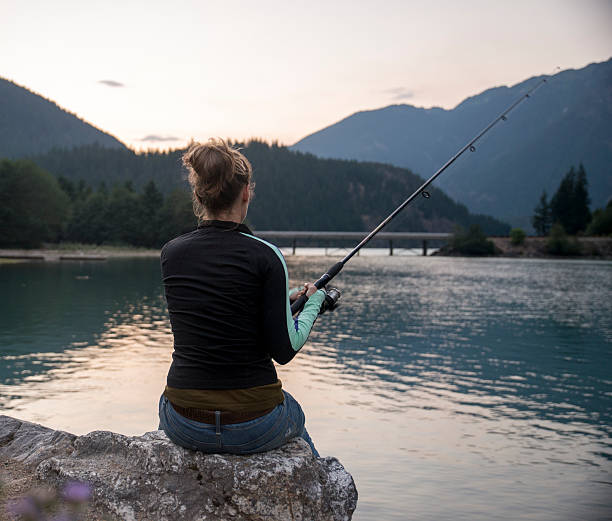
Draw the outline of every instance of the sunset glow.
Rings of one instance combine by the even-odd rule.
[[[438,0],[424,4],[416,1],[358,2],[234,2],[231,10],[218,2],[121,2],[114,0],[96,3],[61,0],[57,2],[1,0],[3,26],[0,35],[0,75],[45,96],[135,148],[167,148],[185,144],[190,138],[203,139],[212,135],[244,139],[256,136],[289,144],[355,112],[397,103],[452,108],[466,98],[493,86],[514,84],[534,75],[552,73],[555,68],[580,68],[592,62],[607,60],[612,54],[612,2],[595,0],[581,2],[558,0],[499,2]]]

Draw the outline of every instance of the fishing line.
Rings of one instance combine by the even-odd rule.
[[[409,204],[419,195],[427,199],[431,197],[430,193],[426,191],[427,187],[462,155],[467,151],[475,152],[476,148],[475,144],[499,122],[508,120],[507,115],[515,108],[525,100],[531,97],[533,93],[549,80],[545,76],[524,94],[510,105],[499,115],[485,127],[473,138],[469,141],[399,206],[375,228],[354,248],[341,260],[334,265],[313,284],[319,289],[324,288],[342,269],[346,263]],[[308,299],[305,295],[301,295],[291,306],[291,312],[294,314],[300,311]],[[339,299],[339,291],[335,290],[338,294]]]

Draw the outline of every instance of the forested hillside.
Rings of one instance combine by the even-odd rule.
[[[471,211],[486,213],[521,226],[528,226],[529,218],[543,189],[552,194],[570,166],[582,163],[586,169],[593,207],[603,207],[612,195],[612,59],[577,70],[568,70],[556,74],[528,100],[510,114],[508,120],[491,131],[472,154],[464,156],[435,182],[453,198],[466,204]],[[360,112],[309,136],[296,143],[291,149],[314,153],[318,156],[383,162],[409,168],[427,178],[481,129],[541,78],[531,78],[512,87],[493,88],[467,99],[452,110],[418,108],[408,105],[395,105],[376,110]]]
[[[186,174],[182,169],[181,160],[182,150],[164,151],[156,151],[141,153],[136,153],[129,148],[117,149],[109,149],[95,144],[81,146],[73,148],[56,148],[44,154],[38,155],[31,155],[30,159],[51,173],[77,182],[83,180],[90,186],[96,188],[100,183],[104,182],[109,186],[115,183],[122,183],[129,180],[137,187],[143,187],[149,180],[153,180],[162,191],[167,192],[177,187],[186,187]]]
[[[70,216],[58,217],[58,222],[69,218],[69,230],[57,228],[60,237],[86,241],[89,233],[98,238],[120,237],[123,242],[135,243],[130,230],[142,227],[125,210],[133,203],[145,207],[146,193],[160,191],[165,205],[180,201],[180,218],[172,229],[182,228],[189,219],[184,219],[186,198],[176,194],[187,194],[186,173],[181,164],[182,149],[162,152],[135,153],[111,136],[86,123],[53,103],[7,80],[0,80],[0,158],[28,157],[45,171],[32,170],[30,166],[4,164],[6,175],[2,198],[8,201],[19,194],[22,207],[27,208],[29,197],[26,193],[10,194],[11,190],[25,189],[25,184],[19,181],[19,171],[43,180],[50,187],[54,184],[43,174],[50,171],[70,198]],[[422,183],[422,179],[408,170],[384,164],[318,158],[313,155],[296,152],[275,144],[252,141],[243,146],[255,169],[256,195],[249,213],[249,222],[258,229],[295,230],[343,230],[366,231],[376,225]],[[463,205],[457,204],[438,189],[431,189],[431,200],[418,199],[390,226],[390,230],[451,232],[456,225],[479,224],[488,234],[507,234],[509,226],[483,215],[471,215]],[[124,231],[115,214],[126,212]],[[114,232],[101,223],[100,219],[113,221]],[[13,206],[11,212],[19,213],[21,206]],[[88,216],[88,212],[97,212],[98,216]],[[107,208],[122,208],[113,213]],[[51,195],[57,190],[49,188]],[[126,224],[131,218],[133,226]]]
[[[254,227],[263,230],[350,230],[365,231],[377,224],[424,181],[408,170],[383,164],[317,158],[313,155],[295,152],[281,146],[255,141],[244,144],[244,152],[253,164],[256,196],[249,211],[249,220]],[[141,189],[150,179],[166,195],[176,188],[187,189],[186,174],[180,162],[182,151],[137,153],[126,149],[105,149],[96,145],[80,147],[72,150],[56,150],[31,158],[39,165],[56,176],[61,176],[77,183],[81,180],[87,185],[95,189],[103,182],[107,187],[130,180],[136,189]],[[430,199],[418,199],[390,226],[389,230],[418,231],[452,231],[455,225],[467,226],[477,223],[489,234],[507,234],[509,226],[486,216],[470,214],[464,206],[454,202],[440,190],[433,188]]]
[[[42,97],[8,80],[0,78],[0,158],[16,158],[48,151],[54,147],[64,147],[69,148],[79,145],[97,143],[108,148],[126,148],[120,141],[80,119],[75,115],[61,108],[53,102]]]

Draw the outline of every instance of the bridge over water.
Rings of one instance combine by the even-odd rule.
[[[353,240],[356,246],[367,234],[367,232],[316,231],[261,231],[257,230],[256,235],[264,239],[279,239],[291,241],[292,247],[292,253],[295,255],[298,240]],[[393,256],[394,246],[394,241],[407,240],[418,240],[422,242],[422,249],[423,255],[427,255],[428,241],[437,240],[447,240],[453,235],[449,233],[406,232],[405,232],[379,232],[373,240],[388,240],[389,254]]]

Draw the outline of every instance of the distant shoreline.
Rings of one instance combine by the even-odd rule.
[[[117,258],[159,258],[161,250],[126,246],[104,246],[80,244],[76,245],[56,245],[50,244],[41,248],[29,249],[16,249],[8,248],[0,249],[0,263],[28,261],[100,261]],[[577,238],[582,250],[581,255],[567,256],[552,255],[546,252],[547,237],[527,237],[522,245],[513,245],[509,237],[488,237],[495,245],[497,252],[491,257],[512,258],[573,259],[612,260],[612,237],[581,237]],[[466,256],[444,249],[433,253],[437,256]],[[347,248],[322,247],[321,250],[331,252],[324,256],[334,256],[332,252],[336,249],[342,251]],[[287,253],[286,257],[292,257],[291,253]],[[402,256],[398,247],[398,256]],[[300,256],[298,247],[297,257]],[[419,255],[404,255],[408,256],[421,256]],[[307,256],[316,256],[311,254]]]
[[[581,253],[577,255],[566,256],[560,255],[554,255],[547,252],[548,237],[526,237],[523,243],[519,245],[512,245],[510,237],[488,237],[494,244],[497,252],[489,257],[516,258],[567,259],[612,260],[612,237],[573,237],[567,238],[571,241],[576,240],[580,245],[581,249]],[[435,253],[436,256],[468,256],[454,252],[447,246]]]
[[[612,237],[576,237],[577,242],[580,244],[581,250],[580,255],[568,256],[552,255],[546,251],[548,241],[548,237],[527,237],[522,245],[513,246],[509,237],[492,237],[491,239],[495,245],[501,252],[498,256],[509,257],[542,258],[552,259],[561,258],[594,259],[612,260]],[[571,236],[570,241],[575,240]]]
[[[31,249],[0,249],[0,262],[5,261],[88,261],[100,261],[112,258],[159,258],[160,250],[132,247],[105,246],[87,245],[77,245],[73,247],[69,247],[54,245],[50,245],[46,247]]]

